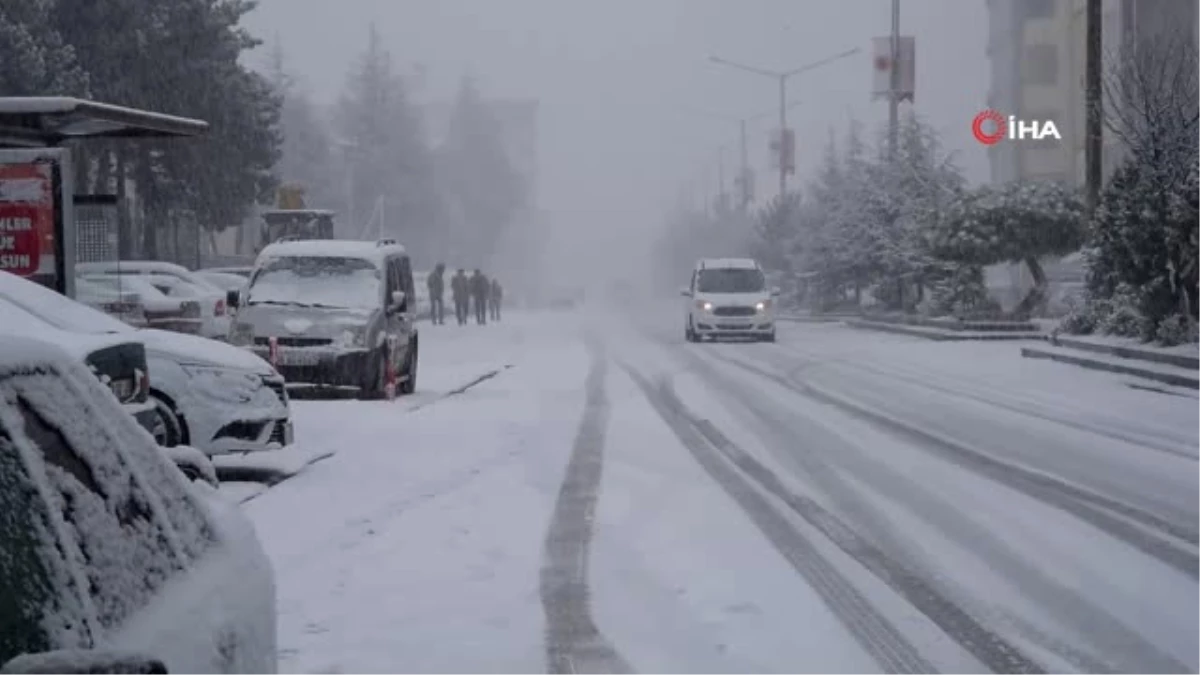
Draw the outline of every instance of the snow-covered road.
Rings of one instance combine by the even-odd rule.
[[[549,313],[516,315],[489,327],[425,326],[419,393],[394,402],[304,401],[294,404],[299,443],[338,454],[245,503],[275,564],[279,589],[281,670],[292,672],[858,672],[1119,671],[1196,672],[1199,666],[1197,398],[1131,389],[1120,376],[1021,359],[1014,343],[947,344],[818,324],[785,324],[777,344],[686,344],[673,321]]]

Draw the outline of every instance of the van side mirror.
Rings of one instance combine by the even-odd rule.
[[[780,296],[781,294],[781,290],[777,285],[776,287],[772,287],[770,292],[771,296],[776,297]]]
[[[239,308],[241,291],[236,289],[227,291],[226,304],[229,308],[235,309]]]
[[[405,292],[401,290],[393,291],[390,299],[391,301],[391,309],[394,311],[403,311],[405,307],[405,303],[407,298]]]
[[[165,675],[169,672],[162,660],[141,654],[117,651],[77,649],[79,650],[63,650],[26,654],[15,657],[0,667],[0,673],[45,673],[78,674],[90,673],[109,674]]]
[[[691,297],[692,293],[690,289],[686,287],[682,287],[680,291],[680,295],[684,297]]]

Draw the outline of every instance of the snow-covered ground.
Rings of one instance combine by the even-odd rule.
[[[1010,343],[946,344],[825,324],[782,324],[778,344],[686,344],[671,314],[652,319],[563,313],[513,314],[497,325],[424,327],[418,394],[392,402],[302,401],[295,404],[297,441],[309,455],[335,454],[244,503],[275,563],[279,593],[281,670],[292,672],[644,671],[649,672],[1197,671],[1197,620],[1197,398],[1131,389],[1124,377],[1022,358]]]

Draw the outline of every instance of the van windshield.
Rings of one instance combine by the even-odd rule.
[[[700,271],[697,280],[697,291],[704,293],[753,293],[762,292],[765,288],[765,279],[763,274],[760,270],[751,268],[714,268]]]
[[[272,259],[264,263],[254,274],[248,290],[247,305],[262,304],[344,309],[373,310],[382,304],[382,273],[371,261],[355,258],[320,256],[289,256]]]

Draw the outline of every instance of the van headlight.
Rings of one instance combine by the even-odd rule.
[[[229,337],[230,344],[243,347],[252,345],[254,340],[253,326],[248,323],[235,321],[231,325]]]
[[[366,346],[367,327],[364,325],[343,330],[337,341],[340,346],[348,348],[360,348]]]
[[[710,312],[713,308],[713,304],[711,302],[703,301],[696,301],[696,307],[702,311],[706,312]]]
[[[771,304],[770,300],[766,300],[756,303],[756,310],[760,313],[764,313],[770,309]]]

